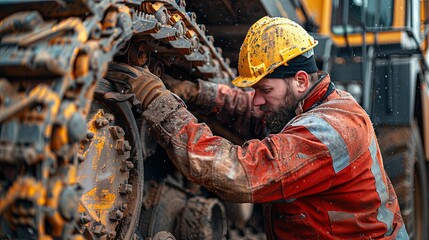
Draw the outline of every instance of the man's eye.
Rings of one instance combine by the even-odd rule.
[[[269,88],[265,88],[261,90],[265,93],[271,92],[269,91],[272,89]]]

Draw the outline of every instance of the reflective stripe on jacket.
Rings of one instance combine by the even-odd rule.
[[[378,145],[371,122],[367,114],[349,94],[336,90],[327,96],[320,105],[314,106],[328,91],[330,83],[329,74],[317,83],[300,103],[296,111],[297,116],[289,122],[280,133],[270,135],[262,140],[249,140],[242,146],[236,146],[224,138],[213,136],[210,130],[205,124],[201,124],[183,107],[166,111],[161,117],[158,109],[171,99],[156,99],[144,113],[158,140],[166,149],[173,162],[184,175],[196,183],[206,187],[225,200],[237,202],[254,202],[264,203],[264,214],[268,239],[409,239],[404,226],[395,192],[384,170]]]

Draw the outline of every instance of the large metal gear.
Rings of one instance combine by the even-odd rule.
[[[79,163],[77,180],[82,185],[83,191],[79,210],[82,214],[81,223],[84,236],[90,239],[130,239],[134,237],[134,231],[138,222],[143,193],[143,159],[141,146],[136,123],[134,119],[130,104],[126,102],[115,102],[107,101],[103,97],[108,91],[112,91],[113,85],[105,80],[100,80],[88,118],[86,139],[81,141],[78,157]]]

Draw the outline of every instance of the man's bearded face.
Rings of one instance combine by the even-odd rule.
[[[281,131],[290,120],[296,116],[295,110],[299,101],[299,99],[295,96],[294,96],[289,88],[287,88],[284,98],[283,103],[279,105],[278,109],[271,109],[270,106],[266,105],[261,106],[260,109],[266,113],[266,124],[268,129],[270,133],[277,133]]]

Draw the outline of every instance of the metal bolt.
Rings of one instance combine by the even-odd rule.
[[[104,226],[100,224],[100,225],[95,226],[93,231],[95,235],[96,234],[100,236],[101,235],[103,235],[107,233],[107,231],[104,227]]]
[[[94,133],[92,132],[88,132],[86,135],[87,139],[89,139],[89,140],[94,138]]]
[[[129,151],[133,148],[129,145],[129,142],[127,141],[124,142],[125,147],[125,151]]]
[[[126,161],[127,167],[129,169],[130,169],[134,168],[134,164],[130,161]]]
[[[123,160],[122,163],[121,170],[124,171],[129,171],[134,168],[134,164],[130,161],[127,161]]]
[[[123,218],[123,212],[119,210],[117,210],[116,213],[116,218],[119,220]]]
[[[109,219],[113,221],[117,221],[122,219],[123,217],[123,213],[122,211],[118,209],[115,209],[110,212],[109,213]]]
[[[124,137],[124,132],[122,128],[116,126],[112,127],[114,126],[110,127],[109,128],[109,129],[111,133],[115,139],[119,139],[123,137]]]
[[[116,147],[115,147],[117,151],[118,154],[120,155],[124,155],[124,140],[120,139],[116,142]]]
[[[132,192],[132,185],[128,184],[127,183],[126,188],[125,190],[127,194],[133,193]]]
[[[84,156],[80,155],[77,157],[79,162],[84,162],[85,160]]]
[[[106,119],[103,119],[102,122],[102,126],[107,126],[109,123],[110,122]]]
[[[80,220],[82,224],[85,224],[91,221],[91,218],[85,214],[83,212]]]
[[[103,123],[102,119],[99,118],[95,120],[95,126],[98,128],[100,128],[104,126],[102,125]]]
[[[107,114],[105,115],[106,119],[110,122],[113,122],[114,118],[115,117],[111,114]]]
[[[123,203],[120,208],[122,211],[126,210],[127,206],[127,204],[125,203]]]
[[[132,185],[130,184],[122,184],[122,182],[119,186],[119,193],[122,194],[130,194],[132,191]]]
[[[118,154],[120,155],[124,155],[125,153],[130,151],[131,150],[131,146],[130,146],[128,141],[124,141],[123,139],[118,139],[120,140],[117,140],[115,148],[116,148]]]

